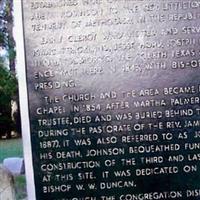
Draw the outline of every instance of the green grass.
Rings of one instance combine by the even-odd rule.
[[[22,139],[11,139],[7,140],[0,140],[0,163],[2,163],[5,158],[12,157],[23,157],[23,150],[22,143]],[[14,178],[16,194],[16,198],[17,200],[21,200],[25,198],[26,196],[26,183],[25,176],[23,175],[19,176],[15,176]]]
[[[20,176],[16,176],[14,179],[15,183],[16,199],[18,200],[21,200],[25,198],[27,196],[26,191],[26,180],[24,175]]]
[[[22,140],[20,139],[10,139],[8,140],[0,140],[0,163],[4,162],[3,161],[3,159],[10,157],[23,157],[23,153]]]

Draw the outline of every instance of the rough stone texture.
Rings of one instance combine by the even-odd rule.
[[[13,179],[12,175],[1,165],[0,166],[0,200],[13,200],[17,199],[15,197],[15,193]]]

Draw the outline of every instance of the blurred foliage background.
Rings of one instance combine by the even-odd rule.
[[[23,157],[23,152],[21,136],[21,127],[19,107],[18,84],[16,69],[16,48],[15,41],[13,35],[14,22],[13,11],[13,1],[19,1],[17,0],[0,0],[0,163],[2,163],[5,158],[14,157]],[[16,200],[26,199],[26,179],[24,174],[20,176],[14,176],[15,189],[16,195]]]
[[[13,136],[21,136],[20,120],[19,103],[18,88],[16,70],[15,66],[16,60],[15,39],[14,41],[13,32],[14,23],[13,16],[13,0],[0,0],[0,138],[10,138]]]

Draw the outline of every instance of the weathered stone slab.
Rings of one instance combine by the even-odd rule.
[[[15,193],[13,179],[12,175],[1,165],[0,166],[0,200],[15,200]]]
[[[11,158],[7,158],[3,160],[3,166],[14,175],[19,175],[23,174],[25,170],[24,169],[24,160],[23,158],[15,157],[9,157]]]

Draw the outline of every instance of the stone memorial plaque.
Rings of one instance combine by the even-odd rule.
[[[28,103],[30,130],[31,152],[33,167],[34,184],[33,189],[36,200],[132,200],[173,199],[200,199],[200,55],[200,0],[194,0],[150,0],[22,0]]]

